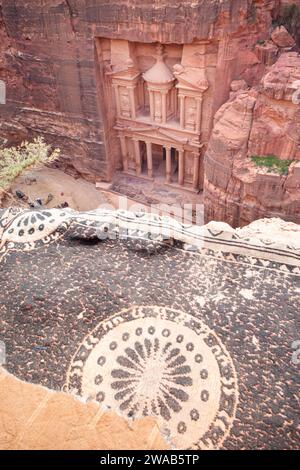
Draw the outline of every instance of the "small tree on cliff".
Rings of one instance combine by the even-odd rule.
[[[51,151],[51,146],[45,143],[42,137],[37,137],[31,142],[24,141],[20,146],[0,149],[0,197],[6,194],[7,195],[13,181],[27,170],[37,167],[44,164],[52,162],[58,158],[60,151],[58,148]]]

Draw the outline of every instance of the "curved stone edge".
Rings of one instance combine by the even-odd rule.
[[[56,218],[63,213],[65,217],[60,217],[58,225],[53,229],[53,233],[57,232],[59,225],[63,223],[68,226],[89,228],[93,228],[101,240],[109,237],[116,238],[126,238],[145,239],[161,241],[172,239],[183,243],[185,248],[192,251],[211,250],[215,252],[229,253],[277,262],[295,267],[292,272],[300,275],[300,226],[291,222],[286,222],[279,218],[262,219],[257,220],[242,228],[233,229],[228,223],[218,222],[210,222],[203,226],[188,224],[183,224],[171,217],[144,212],[133,212],[122,210],[99,209],[86,212],[77,212],[71,209],[46,209]],[[16,208],[11,208],[0,212],[0,248],[13,248],[14,240],[9,234],[9,227],[26,213],[34,213],[39,211],[33,210],[26,211]],[[34,244],[29,238],[20,241],[27,245],[27,249],[34,249]],[[38,237],[42,240],[42,234]]]
[[[120,449],[127,450],[141,449],[146,450],[165,450],[171,448],[162,436],[157,425],[155,418],[149,417],[137,420],[126,420],[115,413],[106,411],[96,402],[87,403],[75,396],[61,392],[53,391],[42,386],[24,382],[10,374],[2,367],[0,367],[0,450],[116,450]]]

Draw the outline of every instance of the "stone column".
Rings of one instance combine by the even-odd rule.
[[[128,170],[128,154],[126,141],[126,137],[123,135],[119,135],[120,140],[122,157],[123,167],[123,171],[127,172]]]
[[[166,92],[162,92],[162,123],[165,124],[167,120],[167,94]]]
[[[196,131],[198,135],[200,133],[201,125],[201,120],[202,102],[202,95],[201,97],[196,99],[197,106],[196,109]]]
[[[152,143],[146,141],[147,159],[147,165],[148,177],[153,178],[153,169],[152,152]]]
[[[174,87],[171,91],[173,94],[173,98],[174,114],[176,118],[177,116],[178,106],[178,102],[177,89]]]
[[[113,86],[115,94],[116,107],[117,111],[117,117],[121,117],[121,110],[120,105],[119,94],[118,85],[114,84]]]
[[[178,181],[179,185],[183,185],[184,183],[184,164],[185,166],[184,157],[184,150],[179,148],[178,153],[179,166],[178,171]]]
[[[172,167],[171,154],[171,147],[165,146],[166,154],[166,182],[169,183],[172,181],[171,174]]]
[[[134,119],[136,118],[136,109],[135,104],[134,87],[130,87],[129,90],[130,102],[131,114],[131,118]]]
[[[183,128],[185,127],[185,96],[181,95],[179,95],[180,101],[180,127]]]
[[[142,172],[141,159],[140,147],[139,140],[137,139],[133,139],[134,145],[135,156],[136,168],[136,175],[139,176],[140,176]]]
[[[154,121],[154,115],[155,111],[154,106],[154,92],[151,90],[149,90],[149,98],[150,112],[151,120]]]
[[[196,190],[198,189],[199,179],[199,153],[197,152],[198,153],[193,153],[194,162],[193,169],[193,189]]]

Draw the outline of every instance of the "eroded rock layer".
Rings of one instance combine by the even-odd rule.
[[[300,83],[300,56],[295,52],[287,52],[282,55],[263,77],[258,89],[242,89],[232,93],[231,99],[219,109],[215,117],[213,130],[206,155],[205,189],[204,193],[207,220],[225,220],[233,226],[239,226],[261,217],[270,216],[279,216],[300,223],[300,109],[298,101],[297,88]],[[257,167],[250,157],[270,155],[280,160],[292,160],[287,173],[282,175],[274,170],[268,172],[266,168]]]

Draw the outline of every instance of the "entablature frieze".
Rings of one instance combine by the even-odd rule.
[[[188,129],[180,127],[179,121],[169,121],[166,123],[153,123],[146,119],[141,116],[137,116],[134,120],[129,117],[119,117],[116,123],[115,128],[129,128],[133,130],[137,130],[138,132],[142,129],[146,129],[150,131],[153,129],[163,129],[167,132],[169,132],[183,138],[194,139],[199,140],[202,134],[194,130]]]
[[[165,147],[173,147],[179,150],[186,150],[198,154],[204,145],[204,143],[202,143],[198,140],[190,138],[177,136],[172,133],[166,132],[158,126],[155,128],[143,128],[127,127],[115,126],[114,129],[118,131],[119,138],[126,137],[135,141],[139,140],[148,143],[152,143],[164,146]]]

